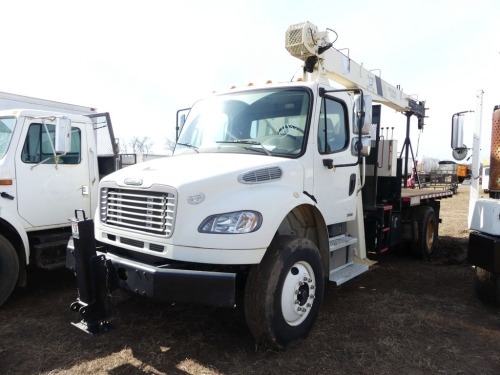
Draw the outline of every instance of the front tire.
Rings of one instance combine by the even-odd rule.
[[[318,249],[313,242],[307,239],[290,236],[281,236],[274,239],[260,264],[252,266],[247,279],[244,302],[247,325],[257,342],[278,349],[284,348],[290,342],[306,337],[313,325],[318,315],[323,298],[324,288],[324,278],[321,257]]]
[[[19,259],[14,247],[12,245],[4,236],[0,235],[0,306],[6,301],[14,289],[18,279],[19,273]]]
[[[476,266],[474,273],[474,289],[476,297],[482,302],[488,304],[500,304],[500,275],[492,273],[488,271]]]

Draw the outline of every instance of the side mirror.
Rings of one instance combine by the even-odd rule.
[[[470,111],[467,111],[455,113],[452,117],[451,142],[452,154],[454,159],[460,161],[466,158],[468,151],[467,146],[463,143],[464,131],[464,114]]]
[[[464,148],[463,140],[464,126],[464,113],[457,113],[452,116],[451,142],[451,147],[453,150],[460,149]]]
[[[71,145],[71,120],[66,117],[56,118],[55,135],[55,140],[54,149],[55,153],[60,155],[64,155],[70,151]]]
[[[371,137],[367,136],[364,136],[360,138],[358,137],[353,138],[351,142],[351,154],[354,156],[368,157],[370,155],[371,147]]]
[[[363,95],[363,100],[361,100],[362,96],[357,94],[354,99],[354,107],[355,121],[354,134],[370,135],[372,124],[372,100],[371,96]]]

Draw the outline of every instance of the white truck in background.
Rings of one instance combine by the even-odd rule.
[[[485,303],[500,304],[500,105],[496,105],[493,109],[492,117],[490,163],[488,169],[488,180],[482,179],[482,189],[489,194],[488,198],[477,199],[479,187],[477,182],[479,170],[479,156],[474,159],[472,167],[474,177],[471,188],[471,199],[469,217],[470,232],[468,246],[468,262],[474,266],[474,290],[478,299]],[[479,123],[479,129],[475,134],[478,139],[474,141],[473,155],[479,155],[479,142],[481,131]],[[472,190],[476,190],[473,195]]]
[[[96,113],[96,108],[54,101],[32,97],[4,92],[0,92],[0,111],[4,110],[21,109],[32,109],[70,114],[84,115],[92,113]]]
[[[27,267],[50,269],[64,267],[66,245],[71,234],[70,223],[76,207],[92,212],[96,208],[99,176],[116,170],[118,151],[108,113],[100,114],[93,108],[1,92],[0,97],[0,305],[5,302],[16,286],[25,286],[27,282]]]
[[[106,315],[108,289],[119,288],[156,300],[197,303],[226,307],[243,306],[248,326],[257,341],[278,348],[307,335],[320,311],[326,280],[339,285],[367,271],[371,264],[368,254],[385,252],[394,247],[407,247],[420,257],[432,257],[438,236],[440,199],[453,196],[450,190],[402,189],[410,173],[401,161],[414,159],[409,140],[410,120],[416,118],[420,129],[425,117],[425,102],[417,101],[364,68],[333,47],[328,35],[309,22],[290,26],[285,37],[287,51],[304,62],[304,75],[299,81],[248,87],[213,95],[194,104],[182,125],[173,156],[140,164],[111,174],[102,179],[99,186],[101,199],[94,220],[73,220],[73,236],[67,250],[67,267],[76,271],[79,296],[71,307],[82,319],[75,325],[92,335],[111,328]],[[372,105],[372,99],[406,115],[407,136],[398,156],[397,141],[382,137],[380,131],[380,105]]]

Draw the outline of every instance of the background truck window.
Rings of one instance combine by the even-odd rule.
[[[0,121],[0,158],[2,158],[6,153],[10,143],[16,120],[15,118],[2,118]]]
[[[21,155],[22,161],[26,163],[38,163],[43,162],[47,164],[55,164],[56,160],[52,147],[55,139],[55,125],[48,124],[47,126],[48,134],[43,124],[34,123],[30,125]],[[62,156],[58,156],[58,163],[65,164],[76,164],[80,163],[81,157],[81,136],[79,128],[72,127],[71,136],[71,145],[70,152]]]

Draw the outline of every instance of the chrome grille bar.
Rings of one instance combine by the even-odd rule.
[[[175,217],[175,207],[176,201],[175,194],[166,192],[143,190],[131,190],[112,188],[103,188],[101,192],[101,221],[108,225],[121,228],[125,228],[140,232],[154,234],[169,236],[172,234]]]

